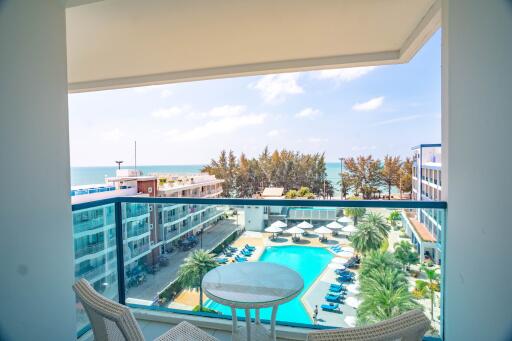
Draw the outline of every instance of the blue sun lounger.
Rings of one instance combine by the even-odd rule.
[[[339,294],[328,294],[325,296],[325,300],[329,302],[334,302],[338,303],[339,302],[343,302],[344,300],[344,296]]]
[[[254,246],[252,246],[248,244],[247,244],[243,247],[246,249],[250,251],[252,251],[256,250],[256,247]]]
[[[236,257],[234,258],[236,262],[246,262],[247,260],[247,258],[243,257],[236,255],[238,256],[234,256]]]
[[[249,257],[252,256],[252,252],[244,250],[240,252],[243,256]]]
[[[331,284],[330,289],[329,287],[329,291],[336,292],[336,293],[345,292],[348,290],[342,286],[339,286]]]
[[[321,309],[325,311],[340,313],[342,313],[340,309],[339,308],[339,304],[337,303],[328,303],[330,304],[325,304],[321,305]]]
[[[224,257],[220,257],[215,259],[219,264],[226,264],[228,261],[228,259]]]
[[[341,283],[351,283],[355,280],[354,279],[353,277],[340,276],[336,278],[337,281]]]
[[[345,270],[336,269],[335,272],[337,275],[341,276],[354,277],[355,275],[354,273],[349,271]]]

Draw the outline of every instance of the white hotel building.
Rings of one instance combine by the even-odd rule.
[[[122,205],[125,270],[128,275],[136,267],[143,269],[156,263],[159,256],[170,249],[171,245],[184,236],[212,226],[226,210],[218,206],[185,204],[173,205],[127,203]],[[98,290],[103,292],[117,286],[111,284],[117,283],[115,221],[114,204],[74,211],[73,214],[73,228],[75,261],[75,277],[85,277]],[[133,170],[118,170],[116,177],[106,178],[105,184],[73,186],[71,192],[71,203],[75,204],[122,196],[203,197],[218,197],[222,192],[222,181],[213,176],[202,174],[192,176],[158,175],[142,176],[140,172]]]
[[[430,209],[416,209],[412,211],[403,212],[403,224],[408,235],[410,236],[420,255],[420,260],[423,261],[426,257],[430,257],[434,262],[439,264],[441,259],[441,244],[443,220],[444,218],[442,210]],[[412,185],[412,200],[441,200],[442,187],[441,176],[441,144],[422,144],[412,148],[413,152]]]

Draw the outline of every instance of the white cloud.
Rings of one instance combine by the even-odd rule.
[[[418,115],[412,115],[400,117],[392,119],[385,120],[375,123],[374,126],[379,126],[392,124],[402,122],[414,120],[420,118],[424,116],[425,115],[420,115],[416,114]]]
[[[348,82],[354,80],[363,76],[369,73],[377,68],[376,66],[370,66],[366,67],[358,67],[337,69],[325,70],[320,71],[315,73],[316,78],[323,79],[330,79],[344,82]]]
[[[275,137],[279,135],[280,133],[280,131],[276,129],[272,129],[274,130],[269,130],[271,131],[267,132],[267,136],[271,137]]]
[[[354,104],[352,108],[353,110],[360,111],[368,111],[375,110],[382,106],[384,99],[383,95],[380,97],[376,97],[369,100],[365,102],[359,103]]]
[[[246,106],[224,106],[214,108],[204,113],[200,114],[203,117],[208,117],[212,119],[204,124],[198,124],[189,129],[182,130],[174,129],[168,132],[168,134],[172,140],[179,141],[193,141],[207,138],[218,135],[222,135],[234,132],[245,127],[259,125],[263,124],[267,115],[266,114],[246,113]]]
[[[118,128],[116,128],[111,130],[103,132],[102,135],[103,139],[107,141],[118,141],[123,137],[127,135]]]
[[[176,117],[182,115],[190,110],[190,106],[174,106],[172,107],[159,109],[153,112],[152,113],[151,115],[156,118],[163,119],[167,119]]]
[[[308,107],[295,114],[295,117],[303,119],[305,118],[309,118],[311,119],[321,114],[321,112],[317,109],[310,108]]]
[[[246,110],[246,106],[240,105],[223,105],[225,106],[215,107],[213,108],[207,112],[206,112],[204,116],[211,117],[228,117],[237,116],[241,114]]]
[[[252,87],[260,91],[261,95],[265,102],[270,103],[283,101],[286,96],[300,94],[304,92],[303,88],[298,83],[299,73],[288,73],[286,74],[267,75],[260,78]]]

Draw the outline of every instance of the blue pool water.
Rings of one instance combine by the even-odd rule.
[[[259,262],[270,262],[286,266],[298,272],[302,277],[304,281],[304,288],[300,295],[293,300],[285,304],[279,306],[277,316],[277,321],[293,322],[307,324],[311,324],[312,320],[305,309],[300,300],[309,287],[324,270],[334,256],[326,250],[322,248],[298,246],[280,246],[278,247],[268,247],[264,252],[260,258]],[[207,307],[218,311],[225,315],[231,315],[230,308],[209,300],[204,304]],[[271,314],[271,308],[267,308],[260,311],[260,315],[262,319],[270,320]],[[243,310],[237,310],[237,316],[243,317],[245,314]]]

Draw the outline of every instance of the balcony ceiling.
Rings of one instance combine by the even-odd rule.
[[[407,62],[440,25],[440,0],[244,0],[95,0],[69,0],[67,11],[67,40],[69,92],[76,92],[245,75]]]

